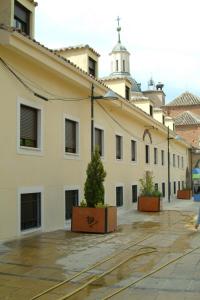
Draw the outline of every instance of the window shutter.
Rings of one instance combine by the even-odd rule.
[[[19,143],[23,146],[33,147],[37,147],[37,120],[38,110],[34,108],[23,105],[21,105],[20,125],[20,136],[21,142]]]

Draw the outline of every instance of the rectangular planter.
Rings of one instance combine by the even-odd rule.
[[[159,212],[160,210],[160,197],[148,196],[142,196],[138,197],[138,211],[149,212]]]
[[[177,193],[177,198],[180,199],[191,199],[192,195],[192,190],[188,190],[190,189],[186,190],[178,190]]]
[[[101,208],[79,207],[73,207],[72,212],[71,229],[73,232],[100,233],[106,233],[115,231],[117,228],[117,207],[111,207],[113,206],[109,207]]]

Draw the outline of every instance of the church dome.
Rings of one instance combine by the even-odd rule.
[[[119,41],[112,50],[112,52],[125,51],[126,51],[128,50],[124,47],[126,46],[123,46]]]

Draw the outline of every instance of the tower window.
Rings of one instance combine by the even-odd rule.
[[[125,72],[125,60],[123,60],[123,72]]]
[[[23,32],[29,35],[30,33],[30,11],[26,9],[26,8],[16,1],[15,3],[14,12],[14,26],[19,29]]]
[[[154,106],[150,105],[150,115],[153,116],[153,107]]]
[[[125,89],[125,98],[128,100],[130,100],[130,88],[126,86]]]
[[[119,69],[118,59],[117,61],[116,59],[116,71],[120,70]]]

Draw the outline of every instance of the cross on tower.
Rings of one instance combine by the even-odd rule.
[[[118,25],[117,29],[118,33],[118,43],[121,43],[120,37],[120,33],[121,29],[119,22],[120,20],[119,15],[116,20],[117,20]]]

